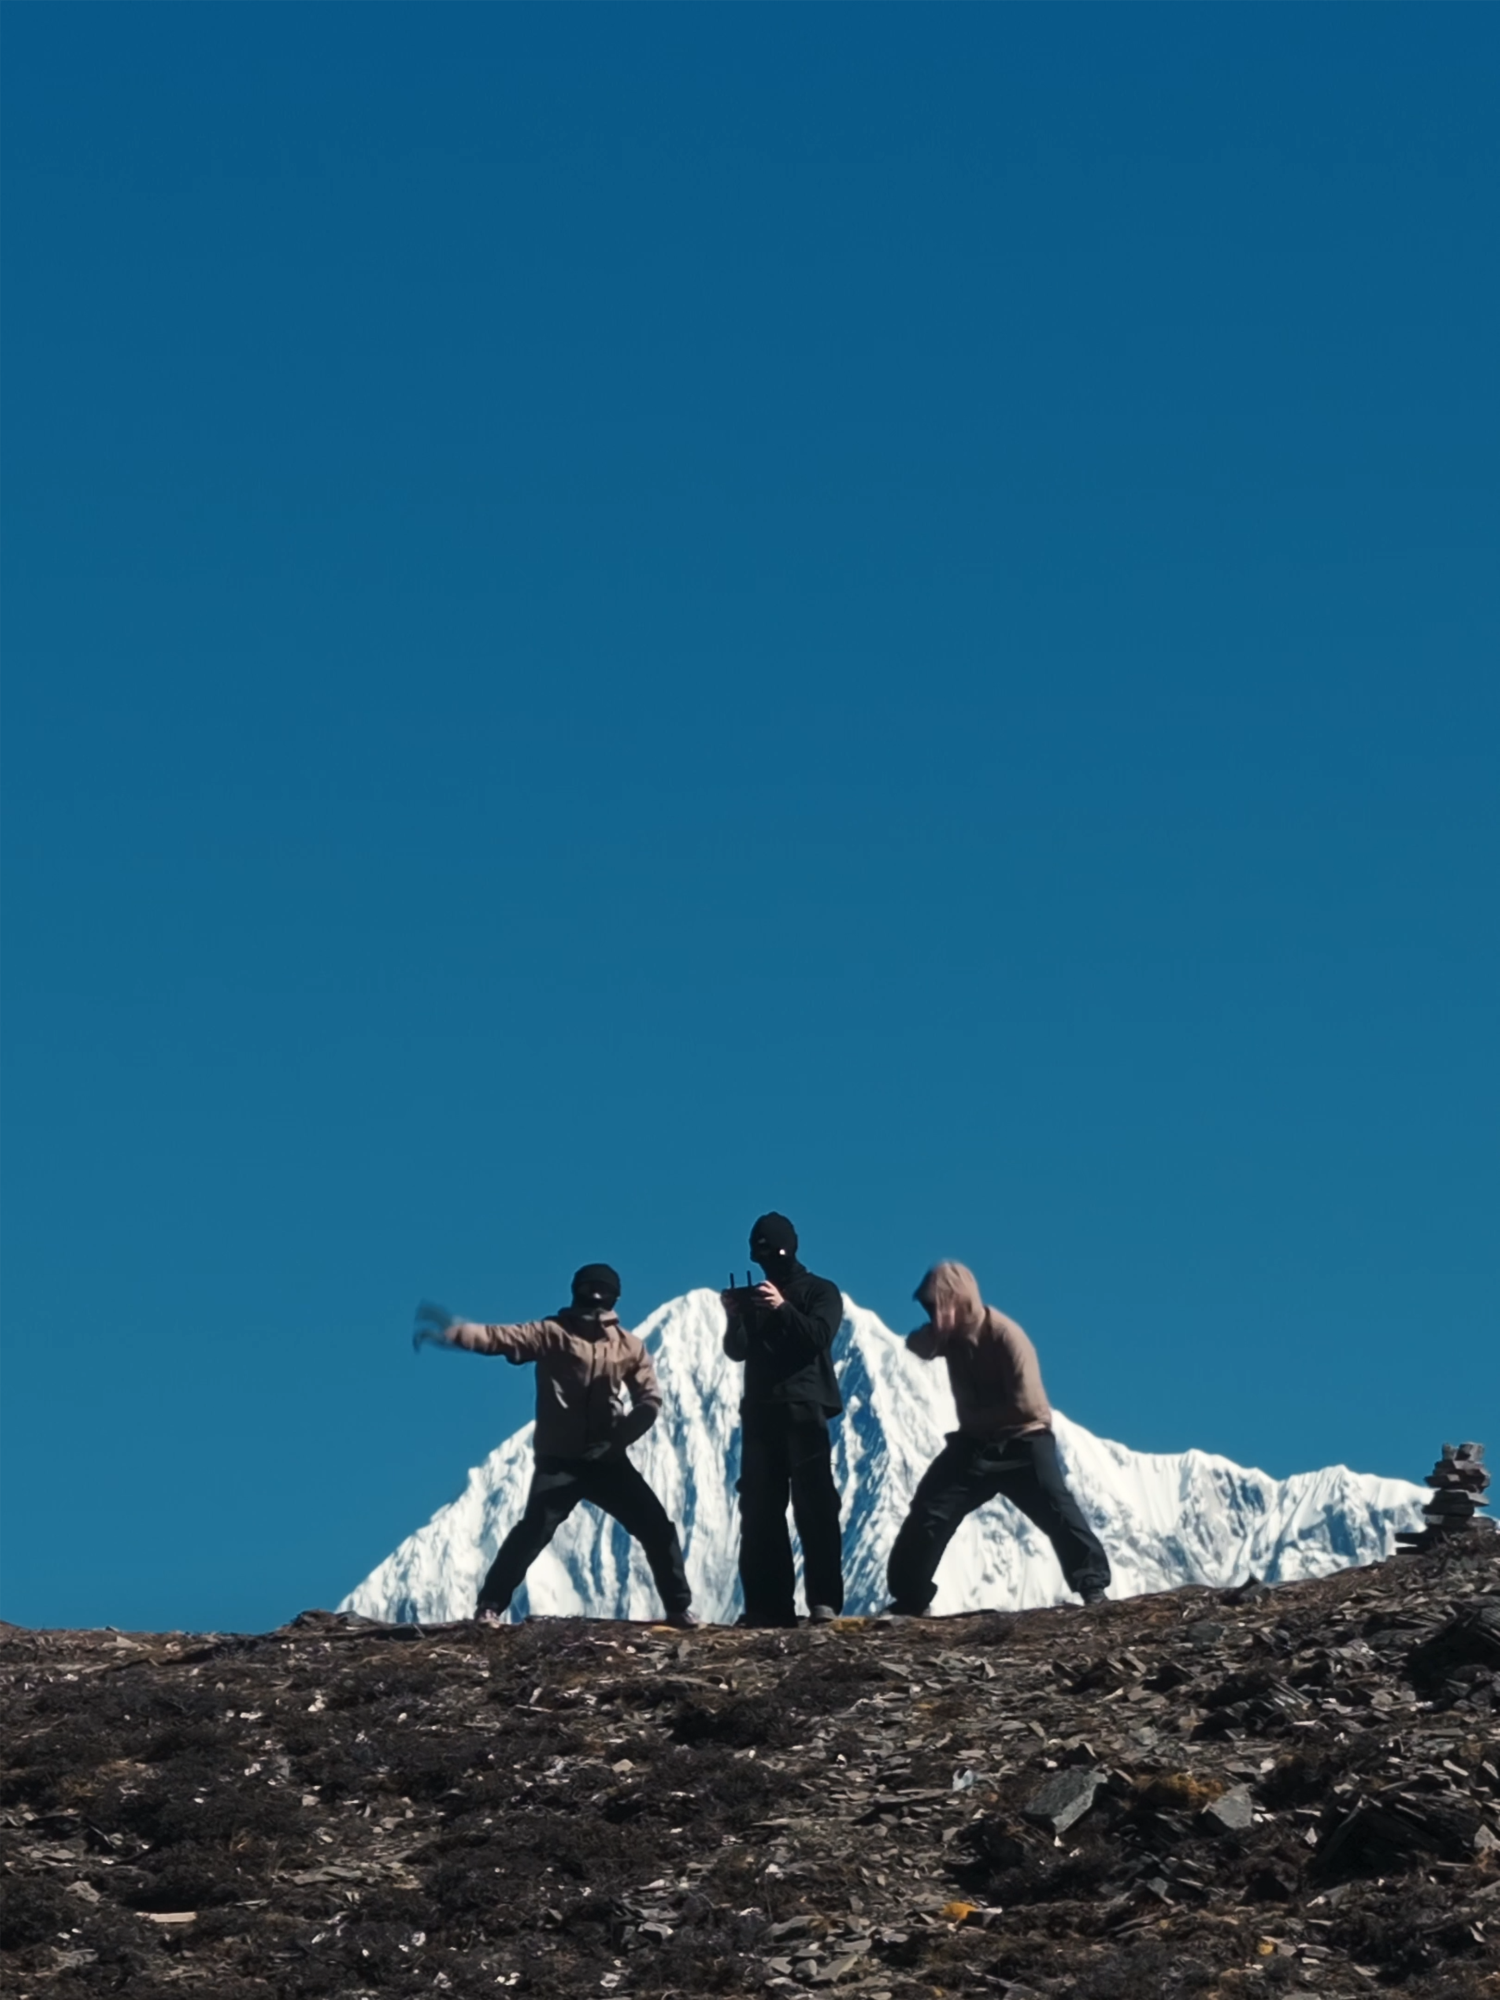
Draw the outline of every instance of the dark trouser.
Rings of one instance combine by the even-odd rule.
[[[947,1545],[966,1516],[995,1497],[1005,1497],[1039,1527],[1052,1544],[1069,1587],[1076,1591],[1106,1587],[1111,1579],[1107,1555],[1065,1483],[1053,1434],[1046,1430],[992,1442],[953,1433],[920,1482],[888,1561],[888,1582],[894,1602],[905,1609],[925,1610],[935,1593],[934,1576]]]
[[[523,1516],[503,1542],[481,1588],[478,1608],[504,1611],[529,1568],[579,1502],[587,1500],[612,1517],[642,1544],[658,1592],[668,1615],[687,1608],[692,1600],[678,1533],[658,1498],[629,1459],[621,1455],[593,1460],[538,1457]]]
[[[840,1498],[832,1477],[830,1436],[827,1415],[815,1405],[788,1403],[743,1408],[740,1483],[741,1544],[739,1565],[746,1623],[758,1625],[795,1625],[794,1568],[786,1515],[789,1499],[802,1546],[807,1602],[842,1611],[843,1595]]]

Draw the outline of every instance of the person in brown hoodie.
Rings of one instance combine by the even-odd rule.
[[[580,1501],[592,1502],[641,1542],[670,1624],[686,1629],[696,1625],[680,1539],[658,1497],[628,1458],[626,1449],[653,1425],[662,1404],[655,1371],[642,1341],[622,1327],[614,1308],[621,1290],[618,1275],[606,1264],[582,1266],[572,1281],[572,1304],[543,1320],[514,1324],[486,1324],[453,1319],[431,1308],[419,1320],[415,1343],[427,1340],[538,1367],[534,1440],[535,1468],[524,1515],[504,1540],[480,1589],[475,1616],[480,1622],[498,1623],[527,1571]]]
[[[1034,1346],[1018,1323],[983,1302],[976,1279],[966,1266],[948,1260],[930,1269],[913,1295],[928,1313],[928,1321],[908,1337],[907,1349],[921,1360],[945,1360],[959,1423],[920,1482],[887,1564],[892,1615],[922,1615],[935,1595],[935,1573],[949,1541],[966,1515],[997,1496],[1010,1500],[1050,1539],[1068,1586],[1090,1604],[1102,1600],[1111,1577],[1107,1555],[1065,1483],[1051,1426],[1052,1418]]]

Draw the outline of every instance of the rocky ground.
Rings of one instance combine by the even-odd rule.
[[[263,1637],[0,1631],[9,1761],[4,1783],[6,1991],[16,1999],[210,1992],[226,2000],[410,1993],[649,1996],[677,2000],[712,1994],[1068,1995],[1078,2000],[1395,1992],[1442,2000],[1500,1999],[1500,1536],[1472,1534],[1445,1550],[1277,1589],[1185,1590],[1105,1606],[769,1633],[545,1620],[498,1631],[374,1627],[316,1612]]]

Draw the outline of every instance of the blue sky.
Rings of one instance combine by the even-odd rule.
[[[957,1254],[1037,1338],[1053,1400],[1091,1428],[1145,1450],[1202,1446],[1279,1473],[1330,1463],[1419,1478],[1444,1439],[1497,1433],[1496,747],[1500,17],[1493,8],[153,7],[10,7],[5,22],[5,1558],[0,1609],[22,1623],[259,1628],[344,1593],[529,1413],[530,1374],[408,1351],[417,1298],[500,1319],[555,1307],[578,1261],[617,1263],[627,1319],[742,1262],[748,1222],[770,1205],[794,1215],[810,1262],[903,1330],[925,1264]]]

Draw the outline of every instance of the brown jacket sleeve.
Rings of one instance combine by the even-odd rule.
[[[537,1360],[549,1345],[547,1337],[548,1321],[507,1324],[484,1324],[460,1321],[450,1328],[447,1336],[451,1344],[485,1355],[502,1356],[517,1365]]]
[[[906,1337],[907,1350],[920,1360],[936,1359],[942,1352],[942,1337],[937,1327],[929,1322]]]
[[[614,1430],[612,1442],[620,1448],[627,1447],[646,1433],[653,1425],[662,1405],[662,1399],[654,1367],[643,1345],[631,1368],[623,1379],[632,1403],[632,1409],[619,1419]]]

